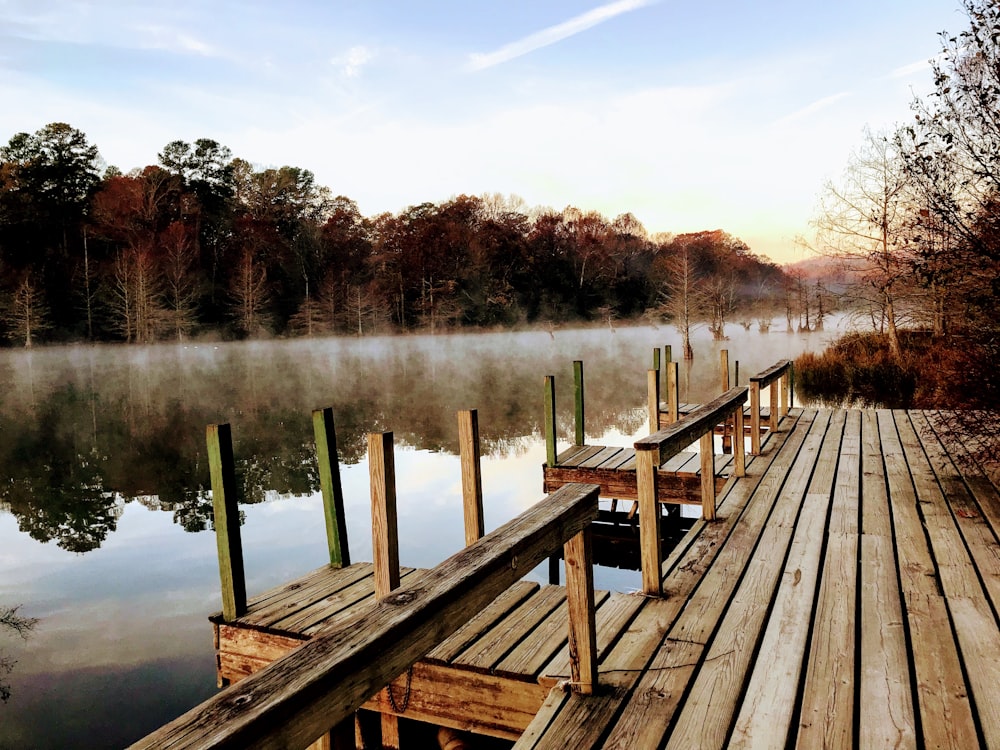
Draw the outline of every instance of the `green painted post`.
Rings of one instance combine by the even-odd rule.
[[[664,346],[665,360],[668,363],[672,361],[672,348],[669,344]]]
[[[584,401],[584,387],[583,362],[579,360],[574,361],[575,425],[575,445],[585,445],[585,424]]]
[[[652,368],[658,372],[661,370],[660,361],[660,349],[657,347],[653,349],[653,363]]]
[[[321,489],[323,500],[325,523],[331,566],[338,568],[350,565],[350,560],[344,499],[339,469],[338,453],[333,409],[328,407],[320,410],[314,410],[312,414]]]
[[[545,376],[544,385],[544,425],[546,445],[546,458],[548,466],[556,466],[556,434],[555,411],[555,395],[554,376]]]
[[[247,602],[243,558],[239,522],[239,514],[234,460],[230,424],[207,426],[206,435],[213,500],[213,506],[223,604],[223,617],[228,622],[232,622],[247,612]]]

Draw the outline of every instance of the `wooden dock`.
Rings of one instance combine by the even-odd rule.
[[[553,690],[516,748],[928,747],[1000,748],[1000,545],[1000,494],[977,468],[963,466],[962,447],[942,445],[933,429],[935,414],[922,412],[794,410],[744,479],[730,484],[720,501],[718,521],[698,523],[663,567],[663,599],[647,599],[625,631],[602,637],[613,645],[601,654],[599,677],[603,691],[595,698]]]
[[[718,496],[715,520],[699,520],[654,574],[663,595],[596,592],[593,597],[596,682],[590,691],[573,659],[582,643],[571,635],[573,606],[562,587],[516,582],[436,639],[426,634],[445,625],[420,625],[418,642],[433,644],[413,656],[411,672],[394,656],[391,693],[372,689],[353,706],[516,740],[516,748],[913,747],[1000,748],[1000,492],[958,445],[944,444],[935,431],[935,412],[792,409],[770,433],[743,477],[729,479]],[[220,728],[198,730],[208,710],[254,705],[266,692],[295,694],[318,682],[296,677],[296,670],[315,670],[303,649],[316,645],[321,655],[369,621],[382,622],[371,565],[324,568],[249,601],[246,613],[228,622],[214,617],[221,677],[234,681],[261,671],[138,745],[155,748],[164,736],[187,738],[178,747],[240,747],[252,725],[259,747],[290,746],[271,741],[274,719],[241,724],[235,745]],[[401,569],[400,598],[418,597],[437,573]],[[281,708],[282,722],[329,728],[349,714],[341,710],[331,722]],[[323,682],[329,706],[357,680]],[[282,681],[263,666],[284,665]],[[303,729],[301,747],[319,736]],[[484,554],[474,545],[464,562]]]
[[[715,493],[720,492],[728,479],[737,474],[733,450],[735,433],[750,437],[752,454],[759,453],[762,436],[776,428],[780,418],[789,412],[791,361],[783,360],[749,379],[749,405],[741,407],[739,428],[731,417],[712,426],[714,434],[722,435],[723,453],[713,455],[712,466],[702,460],[701,452],[685,450],[673,454],[660,463],[656,475],[658,501],[663,503],[700,505],[704,503],[702,474],[711,470],[715,480]],[[585,416],[583,362],[577,360],[574,364],[575,422],[575,443],[561,452],[556,452],[555,403],[554,377],[547,377],[545,383],[547,460],[543,468],[543,491],[551,492],[568,483],[592,483],[600,486],[600,496],[617,500],[639,501],[639,489],[636,477],[636,452],[633,446],[586,445],[585,440]],[[665,365],[667,401],[661,401],[661,373],[659,367],[659,350],[654,350],[655,368],[647,371],[647,403],[650,433],[666,429],[702,409],[702,405],[679,403],[677,363],[668,360]],[[722,392],[729,392],[728,351],[721,352]],[[761,405],[761,390],[770,387],[770,406]]]

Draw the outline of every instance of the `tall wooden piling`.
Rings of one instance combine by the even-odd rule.
[[[720,349],[720,385],[722,394],[726,392],[730,389],[729,356],[728,349]],[[728,418],[723,424],[722,447],[724,453],[730,453],[732,450],[732,435],[730,431],[730,422]]]
[[[582,694],[593,694],[598,680],[598,663],[596,637],[595,596],[594,592],[593,567],[592,527],[588,526],[565,543],[564,550],[569,631],[568,641],[569,647],[572,685],[574,690]]]
[[[557,457],[556,444],[556,421],[554,376],[545,376],[544,383],[544,426],[546,446],[546,462],[548,466],[555,466]]]
[[[393,432],[368,434],[368,453],[371,489],[373,554],[375,598],[382,599],[389,595],[400,583],[397,512],[393,445]],[[382,746],[396,750],[400,747],[398,720],[395,715],[381,714]],[[391,683],[385,690],[392,691]],[[391,691],[389,697],[392,703]]]
[[[656,476],[659,464],[659,451],[654,449],[640,449],[637,445],[635,454],[639,517],[641,576],[643,593],[650,596],[660,596],[662,592],[661,576],[662,554],[660,538],[658,488]]]
[[[660,400],[660,390],[659,371],[655,369],[647,370],[647,399],[648,427],[650,432],[656,432],[659,428]]]
[[[575,407],[575,445],[585,445],[585,423],[583,362],[579,360],[574,361],[574,385]]]
[[[462,481],[465,539],[466,546],[473,544],[485,534],[483,506],[481,464],[478,418],[477,410],[458,411],[458,430]]]
[[[668,420],[671,425],[679,420],[679,376],[678,363],[674,361],[668,361],[666,366],[667,378],[667,392],[668,414]]]
[[[239,521],[238,494],[236,484],[235,467],[230,424],[208,425],[206,432],[207,447],[213,498],[213,505],[223,605],[223,618],[230,623],[247,612],[247,600],[242,548]]]
[[[350,559],[343,492],[340,475],[336,435],[333,411],[330,407],[312,412],[321,490],[323,501],[325,522],[331,565],[337,568],[350,565]]]

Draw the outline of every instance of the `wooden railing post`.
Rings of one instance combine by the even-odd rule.
[[[661,553],[657,475],[659,464],[659,452],[656,448],[642,449],[636,448],[636,473],[639,515],[641,574],[643,592],[649,596],[660,596],[662,592],[661,572],[662,558]]]
[[[679,418],[679,378],[678,363],[674,361],[669,361],[666,368],[667,372],[667,391],[668,413],[668,422],[672,424],[677,422]]]
[[[729,365],[729,354],[728,349],[720,349],[720,379],[721,393],[727,392],[730,388]],[[730,421],[728,417],[723,423],[722,446],[723,453],[730,453],[732,450],[732,437],[730,431]]]
[[[785,370],[781,378],[781,417],[787,416],[789,410],[791,393],[791,378],[792,366],[790,363]]]
[[[653,369],[659,372],[661,369],[661,353],[659,347],[654,347],[652,351],[653,351],[652,360],[652,369]]]
[[[778,429],[779,415],[779,388],[781,384],[780,379],[774,379],[769,386],[770,405],[769,422],[769,430],[772,434]]]
[[[335,425],[332,407],[312,411],[321,491],[323,500],[325,523],[331,566],[338,568],[350,565],[350,559],[345,509],[339,466]]]
[[[554,376],[545,376],[544,383],[544,426],[546,446],[546,461],[548,466],[555,466],[557,457],[556,446],[556,421]]]
[[[399,586],[400,580],[398,545],[398,529],[393,444],[393,432],[368,434],[368,455],[371,487],[374,584],[376,600],[383,599]],[[399,735],[398,718],[391,714],[381,714],[382,747],[399,750]],[[389,692],[392,688],[391,683],[385,689]]]
[[[588,695],[594,692],[598,679],[595,602],[593,568],[592,530],[589,526],[564,543],[564,553],[566,576],[567,606],[569,623],[569,645],[572,687],[576,692]]]
[[[714,461],[714,430],[710,429],[700,437],[701,479],[701,487],[703,518],[708,522],[716,519],[716,495]]]
[[[247,613],[247,599],[239,519],[238,498],[230,424],[207,425],[206,436],[213,500],[213,507],[223,605],[223,617],[229,623]]]
[[[574,361],[574,385],[575,407],[575,445],[585,445],[585,423],[583,362],[579,360]]]
[[[734,441],[733,445],[734,459],[734,473],[736,477],[746,477],[745,442],[745,428],[743,404],[739,404],[734,411]]]
[[[660,401],[659,378],[659,370],[652,369],[647,371],[647,398],[648,424],[650,432],[656,432],[659,428]]]
[[[473,544],[485,534],[484,523],[478,417],[477,410],[458,411],[458,425],[463,497],[465,540],[466,546]]]
[[[760,411],[760,387],[759,383],[751,378],[750,385],[750,407],[751,429],[751,455],[759,455],[761,448],[761,437],[760,432],[761,428]]]

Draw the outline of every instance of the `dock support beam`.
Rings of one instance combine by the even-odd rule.
[[[556,446],[556,423],[555,400],[555,377],[551,376],[545,376],[544,383],[544,426],[546,446],[546,462],[548,466],[555,466],[557,457]]]
[[[729,359],[729,354],[728,349],[720,349],[720,384],[722,393],[727,392],[730,388]],[[733,438],[730,429],[730,420],[727,418],[723,423],[722,446],[723,453],[731,453],[733,444],[732,442]]]
[[[388,596],[400,583],[398,544],[397,511],[393,447],[393,432],[368,434],[368,452],[371,488],[373,554],[375,597],[378,601]],[[395,715],[381,714],[382,747],[396,750],[400,747],[398,719]],[[392,691],[391,683],[384,689]],[[391,691],[389,697],[391,703],[392,697]]]
[[[647,394],[648,428],[651,433],[659,430],[660,398],[660,391],[659,370],[653,369],[647,370]]]
[[[313,410],[312,414],[321,489],[323,500],[325,522],[331,566],[338,568],[350,565],[350,559],[344,501],[340,475],[334,417],[332,407],[319,410]]]
[[[577,692],[587,695],[593,694],[598,678],[595,601],[593,571],[592,528],[588,526],[565,543],[564,547],[569,635],[568,639],[570,658],[572,687]]]
[[[668,420],[670,424],[676,423],[679,418],[679,376],[678,363],[675,361],[668,361],[666,365],[667,384]]]
[[[236,486],[235,467],[230,424],[220,424],[207,426],[206,435],[213,499],[213,505],[223,605],[223,616],[226,622],[234,621],[247,612],[247,601],[243,557],[239,523],[238,495]]]
[[[638,498],[641,572],[643,593],[648,596],[660,596],[662,592],[661,572],[662,558],[661,553],[657,475],[659,463],[659,449],[640,449],[636,447],[636,474]]]
[[[574,385],[575,407],[575,445],[585,445],[585,422],[584,399],[584,386],[583,363],[580,359],[574,362]]]
[[[485,534],[483,507],[482,485],[478,417],[477,410],[458,411],[458,427],[463,497],[465,540],[466,547],[473,544]]]

